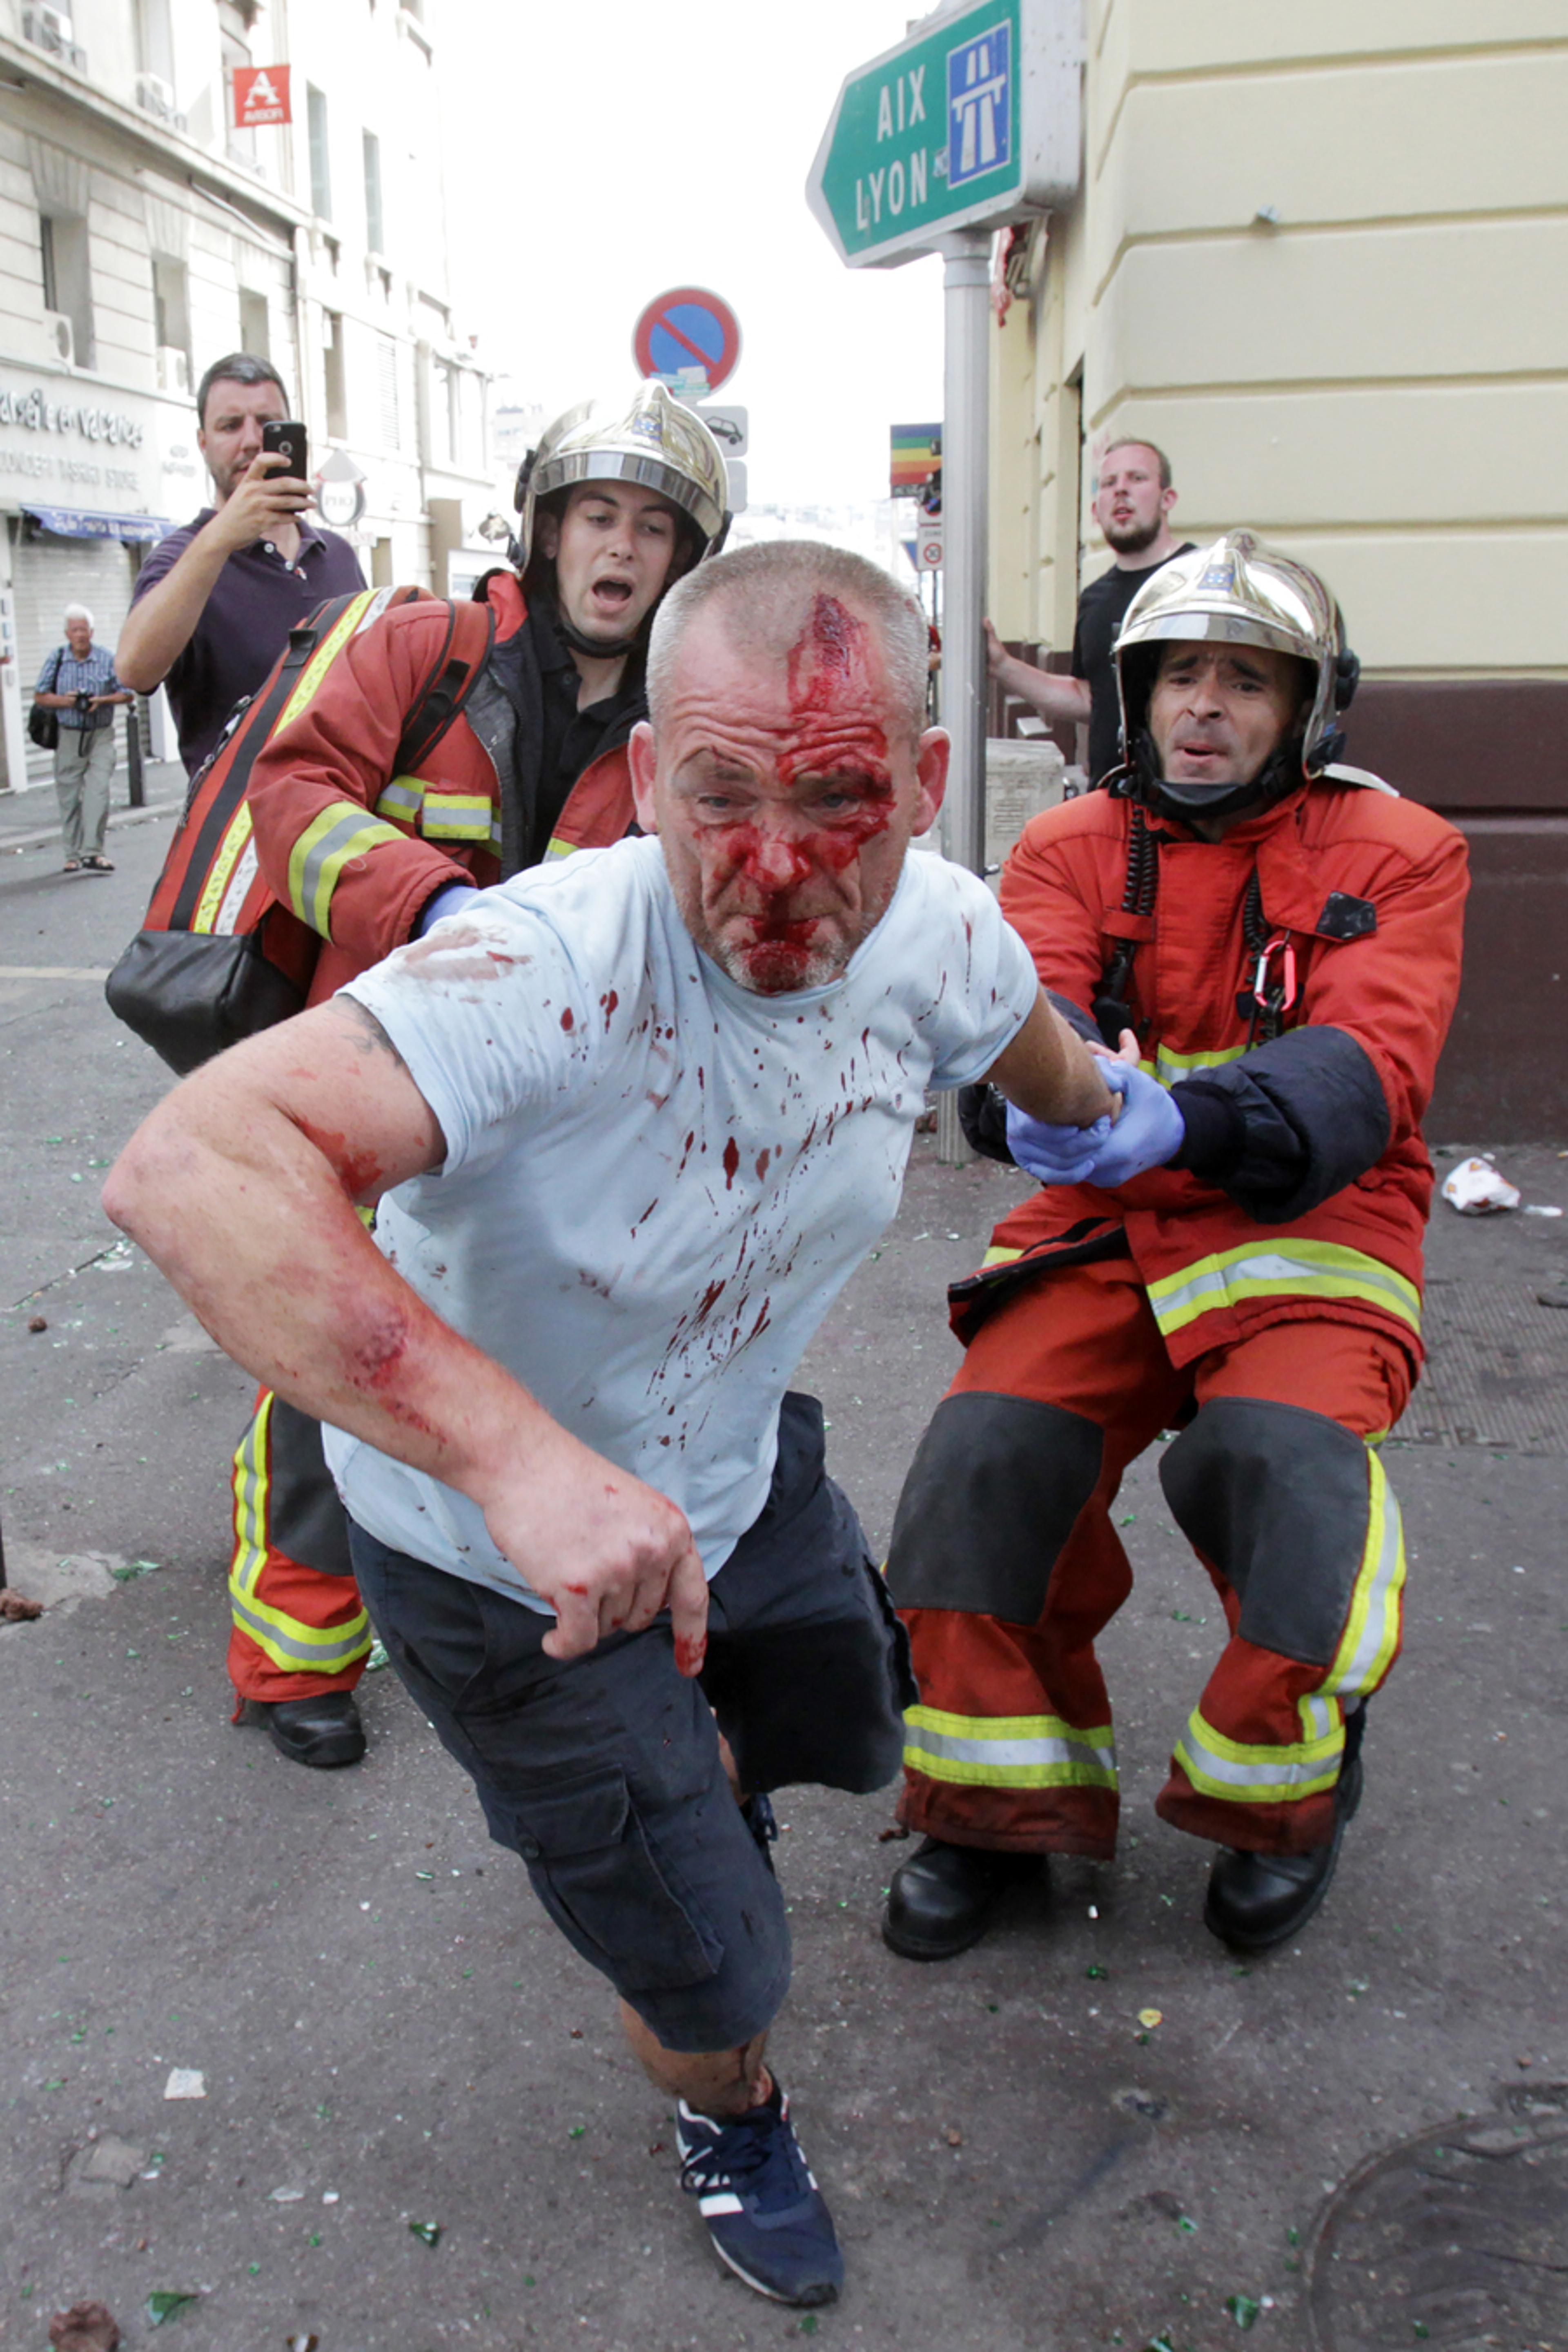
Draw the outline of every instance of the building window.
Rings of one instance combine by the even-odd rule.
[[[454,372],[449,366],[437,362],[432,371],[431,428],[431,462],[440,468],[450,468],[454,462],[456,410]]]
[[[80,215],[40,214],[40,262],[45,310],[53,317],[54,355],[78,366],[91,368],[95,359],[88,225]]]
[[[239,296],[240,316],[240,345],[245,352],[258,357],[266,358],[270,356],[269,307],[266,292],[242,289]]]
[[[454,369],[453,377],[458,406],[454,430],[455,453],[457,465],[472,474],[486,471],[483,394],[480,377],[471,369]]]
[[[393,338],[377,336],[377,388],[382,446],[392,452],[400,449],[402,441],[399,392],[398,346]]]
[[[342,317],[326,310],[323,314],[324,341],[323,347],[325,403],[328,436],[336,439],[347,438],[346,406],[346,378]]]
[[[185,363],[185,373],[191,368],[191,290],[184,261],[175,261],[167,254],[153,254],[153,336],[163,365],[163,352],[176,351]],[[173,383],[164,383],[164,391],[174,391]]]
[[[139,72],[157,79],[163,85],[172,88],[174,78],[174,50],[169,0],[135,0],[135,29]]]
[[[255,130],[237,126],[236,121],[235,70],[248,68],[252,62],[249,32],[254,13],[238,5],[237,0],[219,0],[218,16],[225,95],[226,151],[230,158],[240,162],[252,171],[258,168]]]
[[[321,219],[331,218],[331,205],[326,95],[313,86],[307,86],[307,103],[312,210]]]
[[[385,251],[379,138],[367,130],[363,135],[364,192],[367,248],[374,254]]]

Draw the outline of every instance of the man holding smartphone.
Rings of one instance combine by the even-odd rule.
[[[353,548],[305,513],[310,499],[305,425],[290,418],[288,394],[277,371],[265,358],[239,352],[215,362],[202,378],[197,395],[198,442],[213,481],[214,503],[157,545],[142,569],[116,653],[121,682],[145,693],[165,685],[187,773],[194,774],[218,742],[233,707],[262,687],[294,628],[324,600],[365,586]],[[316,1764],[355,1760],[363,1745],[351,1698],[335,1696],[356,1683],[371,1644],[368,1623],[352,1580],[291,1562],[280,1567],[268,1606],[265,1653],[237,1623],[230,1648],[237,1694],[263,1708],[275,1743],[294,1760]],[[268,1517],[280,1503],[288,1469],[279,1461],[277,1477],[237,1479],[236,1543],[243,1519]],[[320,1465],[320,1434],[309,1432],[300,1449]],[[348,1567],[339,1513],[330,1535]],[[323,1691],[347,1722],[321,1715]],[[289,1677],[275,1671],[284,1658],[304,1669]],[[324,1464],[314,1474],[325,1488]]]
[[[260,687],[295,625],[325,598],[364,586],[358,559],[348,542],[307,516],[305,427],[289,419],[288,397],[280,377],[268,360],[244,352],[226,355],[206,369],[197,394],[198,442],[213,481],[214,504],[158,544],[142,569],[116,654],[121,683],[145,694],[164,684],[176,723],[182,761],[193,774],[215,746],[234,704]]]

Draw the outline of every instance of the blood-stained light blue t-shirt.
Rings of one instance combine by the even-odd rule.
[[[889,910],[837,982],[771,997],[742,989],[699,950],[680,919],[656,838],[574,856],[496,887],[348,987],[385,1028],[443,1130],[447,1154],[439,1171],[397,1188],[380,1203],[375,1239],[400,1273],[437,1312],[512,1372],[566,1429],[682,1508],[711,1577],[767,1499],[781,1396],[827,1308],[897,1210],[914,1123],[928,1087],[954,1087],[983,1075],[1018,1031],[1037,998],[1034,964],[981,881],[931,855],[910,855]],[[479,1508],[452,1489],[339,1431],[327,1432],[327,1454],[350,1514],[387,1545],[542,1608],[489,1537]]]

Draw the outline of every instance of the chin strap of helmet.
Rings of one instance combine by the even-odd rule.
[[[570,649],[589,657],[610,660],[628,655],[639,649],[644,643],[646,631],[643,625],[630,636],[612,640],[590,638],[574,628],[557,604],[553,606],[553,618],[558,633]]]
[[[1190,824],[1195,819],[1221,819],[1245,813],[1260,813],[1295,790],[1305,779],[1301,737],[1296,733],[1279,744],[1256,777],[1247,782],[1219,787],[1172,782],[1160,776],[1152,736],[1142,728],[1136,738],[1128,789],[1147,808]]]

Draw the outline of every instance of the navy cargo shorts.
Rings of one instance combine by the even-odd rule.
[[[665,2047],[688,2053],[736,2048],[769,2025],[789,1985],[790,1945],[782,1895],[727,1783],[717,1735],[724,1733],[748,1794],[809,1781],[863,1794],[891,1780],[901,1764],[903,1708],[916,1700],[905,1639],[847,1500],[825,1472],[822,1410],[815,1399],[793,1393],[783,1401],[777,1460],[768,1503],[710,1587],[709,1640],[703,1673],[694,1681],[677,1673],[668,1616],[643,1632],[609,1636],[584,1656],[562,1663],[542,1650],[553,1618],[389,1549],[354,1525],[350,1546],[362,1595],[395,1667],[449,1751],[474,1779],[493,1840],[521,1853],[543,1906],[579,1953],[606,1976]]]

